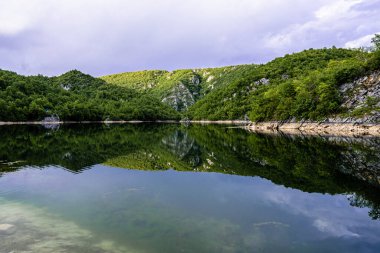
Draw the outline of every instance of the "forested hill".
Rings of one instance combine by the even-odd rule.
[[[149,93],[158,98],[165,103],[171,106],[178,111],[186,111],[198,101],[216,89],[227,86],[235,81],[245,77],[253,75],[258,65],[248,65],[230,66],[218,68],[191,69],[177,70],[171,72],[159,70],[152,70],[117,74],[101,77],[104,80],[109,83],[124,87],[132,88]]]
[[[9,71],[0,70],[0,121],[29,121],[42,120],[48,118],[52,120],[79,121],[120,120],[133,120],[180,119],[180,114],[167,105],[163,104],[156,98],[148,94],[143,94],[135,90],[117,86],[109,85],[103,80],[87,75],[75,70],[66,73],[60,76],[51,78],[39,75],[26,77]]]
[[[208,69],[199,69],[179,70],[171,72],[165,71],[147,71],[123,73],[101,77],[105,81],[118,86],[136,89],[152,95],[181,112],[183,118],[199,120],[249,119],[255,121],[302,119],[321,120],[328,117],[363,118],[369,118],[373,121],[380,121],[380,74],[375,71],[380,70],[380,51],[366,52],[362,50],[341,49],[333,47],[329,49],[312,49],[278,58],[266,64],[258,65],[245,65]]]
[[[249,119],[253,121],[286,120],[299,120],[303,119],[320,120],[327,118],[364,118],[368,121],[380,122],[380,50],[370,51],[341,49],[333,47],[329,49],[312,49],[278,58],[266,64],[232,66],[217,68],[178,70],[170,72],[157,70],[123,73],[96,78],[74,70],[57,77],[33,76],[22,76],[10,71],[0,70],[0,121],[32,121],[50,118],[68,121],[129,120],[148,120],[187,119],[202,120]]]

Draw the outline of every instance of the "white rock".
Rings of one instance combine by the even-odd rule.
[[[0,224],[0,234],[12,234],[15,230],[15,226],[11,224]]]
[[[211,75],[211,76],[208,77],[206,81],[207,82],[208,82],[212,81],[215,77]]]

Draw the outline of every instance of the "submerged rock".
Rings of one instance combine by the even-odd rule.
[[[13,234],[15,232],[16,228],[14,225],[10,224],[0,224],[0,235],[5,235],[3,234],[8,235]]]
[[[41,209],[28,205],[12,202],[12,203],[0,198],[0,221],[5,223],[0,224],[0,252],[49,253],[53,252],[56,253],[81,253],[85,252],[108,253],[135,252],[134,249],[127,248],[114,242],[111,244],[104,245],[102,240],[90,231],[81,227],[72,221],[67,220]]]

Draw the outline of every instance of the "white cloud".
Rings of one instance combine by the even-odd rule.
[[[335,21],[342,18],[348,19],[346,18],[352,18],[355,14],[355,12],[351,10],[352,7],[365,1],[363,0],[339,0],[337,1],[332,3],[324,6],[315,12],[315,16],[318,20],[323,22],[334,21]]]
[[[339,0],[327,3],[315,11],[313,19],[305,23],[292,25],[285,28],[282,32],[268,36],[266,46],[279,52],[283,52],[289,50],[289,48],[295,48],[295,51],[302,49],[306,49],[309,47],[319,47],[324,44],[324,46],[330,46],[334,45],[339,46],[344,46],[345,43],[354,36],[363,35],[361,34],[370,27],[376,25],[376,26],[380,25],[380,19],[378,19],[379,9],[357,9],[356,7],[369,2],[362,0]],[[363,29],[366,25],[367,29]],[[325,43],[329,41],[331,44]]]
[[[10,3],[5,5],[3,3],[0,7],[0,34],[4,34],[9,35],[16,34],[22,31],[27,28],[30,23],[30,21],[27,16],[25,9],[20,9],[20,3],[16,1],[12,3],[10,0]]]
[[[378,241],[380,237],[371,235],[368,228],[376,226],[378,225],[371,222],[367,215],[368,209],[364,208],[362,209],[350,206],[346,196],[338,195],[334,196],[330,195],[324,195],[316,193],[304,193],[301,191],[288,189],[284,190],[281,186],[276,186],[276,187],[263,193],[262,194],[268,202],[280,206],[286,212],[292,213],[301,217],[307,217],[313,227],[320,231],[322,237],[345,237],[354,238],[361,237]],[[341,210],[338,212],[335,210]]]
[[[370,34],[357,38],[357,39],[346,42],[344,46],[346,48],[354,48],[367,47],[371,46],[371,40],[374,36],[374,34]],[[378,33],[380,33],[379,31]]]
[[[372,6],[370,15],[364,10],[353,10],[362,0],[345,1],[341,0],[317,0],[313,1],[295,0],[286,1],[280,0],[190,0],[186,1],[170,0],[141,0],[137,1],[129,0],[0,0],[0,67],[29,74],[33,73],[56,74],[75,68],[97,75],[113,72],[157,68],[166,69],[229,65],[243,63],[264,62],[276,56],[306,48],[339,45],[372,32],[380,23]]]
[[[336,222],[326,219],[316,219],[313,223],[314,226],[320,231],[331,235],[335,237],[360,237],[360,235],[351,231],[347,228],[345,224],[340,224]]]

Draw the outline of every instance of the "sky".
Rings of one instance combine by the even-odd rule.
[[[122,72],[152,69],[172,70],[176,69],[210,67],[254,63],[264,63],[280,56],[310,48],[319,48],[335,46],[352,48],[369,45],[373,34],[380,33],[380,0],[185,0],[0,0],[0,68],[28,75],[42,74],[48,76],[61,74],[74,69],[96,76]]]

